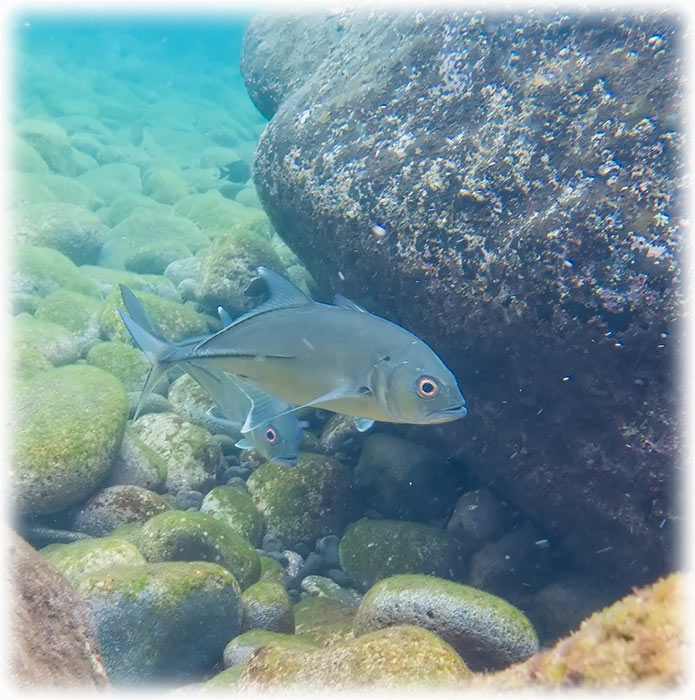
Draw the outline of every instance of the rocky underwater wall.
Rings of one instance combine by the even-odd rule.
[[[433,11],[401,14],[359,10],[333,13],[256,15],[245,34],[241,66],[251,99],[270,120],[258,144],[253,171],[258,194],[276,230],[304,262],[329,299],[336,291],[412,330],[435,348],[458,378],[470,409],[468,418],[441,427],[413,428],[410,436],[440,442],[494,490],[542,526],[583,569],[633,586],[674,568],[677,521],[679,396],[677,365],[683,300],[680,284],[684,180],[680,107],[683,98],[681,38],[677,16],[660,13],[545,13],[503,14]]]

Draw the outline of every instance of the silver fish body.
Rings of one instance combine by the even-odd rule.
[[[260,272],[271,290],[270,299],[216,334],[198,344],[187,359],[237,375],[264,391],[293,405],[303,406],[310,405],[353,416],[380,421],[423,424],[447,422],[466,416],[465,402],[454,376],[432,349],[410,332],[387,320],[367,312],[346,300],[338,306],[315,302],[278,274],[261,267]],[[246,423],[249,428],[264,416],[256,413]]]

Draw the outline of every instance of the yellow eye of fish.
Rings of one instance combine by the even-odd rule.
[[[264,436],[266,440],[269,444],[275,444],[278,438],[277,434],[275,430],[272,426],[268,426],[265,431]]]
[[[427,376],[422,376],[417,380],[416,387],[417,393],[421,398],[428,399],[434,398],[438,394],[439,388],[438,382],[434,378]]]

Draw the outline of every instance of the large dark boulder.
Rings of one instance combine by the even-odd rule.
[[[551,13],[497,14],[431,11],[407,14],[362,11],[299,15],[260,14],[251,21],[244,40],[242,68],[251,97],[269,120],[253,162],[258,194],[275,228],[308,267],[329,298],[336,290],[417,333],[438,351],[458,377],[470,408],[469,417],[453,424],[412,430],[409,437],[449,449],[506,499],[534,519],[585,567],[618,575],[635,584],[672,566],[678,443],[676,355],[682,306],[679,272],[683,220],[682,38],[677,17],[662,13]]]

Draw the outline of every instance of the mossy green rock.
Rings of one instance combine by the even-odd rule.
[[[260,581],[266,581],[278,583],[284,586],[286,578],[286,574],[283,567],[277,560],[267,556],[261,555],[259,557],[261,566]]]
[[[21,172],[34,173],[47,173],[49,170],[48,166],[38,151],[27,141],[14,135],[11,139],[11,161],[13,168]]]
[[[126,540],[111,537],[88,539],[67,544],[52,544],[40,550],[41,555],[53,566],[61,572],[73,585],[84,575],[112,566],[131,566],[146,565],[146,560],[134,545]]]
[[[185,197],[189,194],[187,185],[179,169],[159,166],[153,166],[147,168],[144,172],[142,180],[143,188],[144,193],[160,203],[169,204],[174,204],[179,200]]]
[[[55,249],[25,244],[15,244],[13,248],[13,263],[11,275],[11,287],[13,292],[32,294],[43,297],[51,292],[62,288],[99,298],[100,294],[98,286],[89,276],[85,274],[66,256]]]
[[[106,296],[123,284],[136,292],[140,290],[162,298],[181,303],[181,296],[169,279],[161,275],[140,274],[128,271],[97,266],[83,265],[79,269],[95,281],[102,296]]]
[[[215,405],[207,391],[188,374],[183,374],[171,383],[168,393],[168,398],[174,410],[180,417],[189,422],[213,433],[223,432],[241,437],[241,433],[225,426],[208,414],[208,410]]]
[[[167,466],[166,490],[175,493],[181,490],[195,490],[205,493],[214,486],[217,475],[223,471],[226,465],[218,442],[206,430],[185,421],[173,413],[146,414],[132,424],[133,429],[143,442],[160,455]]]
[[[226,669],[245,663],[255,651],[271,643],[284,648],[302,650],[306,651],[317,647],[316,643],[307,637],[299,635],[288,634],[261,629],[252,629],[232,639],[225,648],[223,656],[223,662]]]
[[[243,665],[238,665],[224,670],[203,683],[198,692],[204,694],[218,694],[221,692],[228,692],[237,688],[243,669]]]
[[[538,651],[538,639],[532,624],[522,612],[503,599],[474,588],[435,577],[423,575],[397,575],[377,582],[364,596],[354,619],[354,632],[357,636],[390,626],[406,624],[419,626],[432,631],[451,645],[461,656],[472,670],[492,670],[502,668],[523,660]]]
[[[291,634],[295,631],[294,615],[292,602],[284,586],[278,583],[263,581],[259,581],[246,589],[242,595],[242,631],[259,629]]]
[[[209,309],[216,310],[220,305],[233,316],[237,315],[249,310],[259,302],[260,298],[251,297],[246,293],[252,280],[258,277],[257,268],[262,265],[284,273],[284,266],[268,241],[258,234],[239,229],[229,233],[219,235],[213,242],[200,256],[201,264],[196,277],[194,289],[195,299]]]
[[[177,241],[162,240],[156,243],[143,245],[125,259],[125,265],[126,269],[139,273],[163,274],[170,263],[177,260],[191,257],[191,251],[187,246]]]
[[[76,339],[72,332],[63,326],[25,314],[21,314],[13,319],[12,329],[13,352],[20,353],[26,349],[35,350],[51,361],[55,365],[63,365],[73,363],[79,356],[79,352]]]
[[[81,506],[75,515],[73,525],[75,530],[86,533],[95,537],[99,537],[107,535],[117,528],[129,524],[143,524],[155,515],[170,510],[171,506],[163,497],[142,487],[131,485],[115,485],[101,490],[89,498],[87,502]]]
[[[165,215],[169,209],[169,207],[153,199],[142,194],[133,193],[120,196],[111,202],[106,217],[106,222],[109,226],[114,227],[134,213],[140,210],[146,210]]]
[[[209,239],[188,219],[179,216],[165,215],[144,209],[136,211],[111,229],[105,244],[100,261],[104,266],[122,268],[127,258],[139,250],[143,245],[164,241],[168,244],[175,242],[183,245],[194,252],[209,244]]]
[[[293,686],[309,690],[339,689],[343,690],[370,689],[438,689],[454,687],[471,674],[463,661],[449,645],[431,632],[418,627],[398,626],[378,631],[316,650],[301,651],[268,645],[255,654],[245,665],[240,682],[241,690],[255,690]]]
[[[11,481],[12,501],[20,513],[53,513],[81,500],[91,493],[107,474],[120,443],[126,423],[127,398],[121,383],[108,373],[87,365],[73,365],[38,374],[17,387],[14,397],[11,428],[13,477]]]
[[[205,317],[188,307],[170,300],[140,290],[136,295],[152,319],[160,328],[165,337],[172,341],[176,341],[203,334],[208,333],[208,325]],[[118,308],[124,308],[120,290],[115,288],[103,301],[99,315],[99,321],[102,335],[111,340],[134,344],[118,312]]]
[[[119,451],[114,460],[108,479],[108,485],[122,485],[129,484],[139,486],[149,490],[158,492],[163,490],[167,475],[167,464],[161,456],[140,439],[130,426],[127,425]]]
[[[344,641],[353,637],[353,622],[357,607],[324,597],[311,597],[300,601],[294,605],[295,625],[295,632],[311,639],[321,646],[330,645],[340,641]]]
[[[138,547],[148,561],[152,562],[167,561],[209,561],[218,563],[233,573],[243,591],[258,580],[260,575],[260,563],[258,555],[249,541],[237,534],[223,523],[206,513],[172,510],[155,516],[144,524],[140,532]]]
[[[355,607],[359,606],[362,596],[357,591],[351,588],[344,588],[331,579],[323,576],[315,575],[310,575],[303,578],[300,585],[302,591],[313,597],[322,597],[327,598]]]
[[[30,347],[26,347],[20,352],[12,352],[10,359],[11,364],[10,373],[13,380],[20,381],[29,379],[39,373],[47,370],[54,369],[54,366],[48,358],[39,351]]]
[[[245,537],[255,546],[259,546],[263,532],[264,524],[263,517],[255,505],[249,494],[239,489],[226,486],[214,487],[205,497],[200,510],[207,513],[224,522],[237,533]]]
[[[91,343],[98,339],[100,330],[98,320],[98,315],[101,305],[99,301],[93,297],[67,290],[56,290],[45,297],[38,303],[34,318],[56,323],[70,330],[74,336],[80,353]]]
[[[54,122],[41,119],[32,118],[21,121],[15,128],[15,133],[33,146],[52,171],[69,176],[75,175],[76,170],[72,150],[67,133],[63,128]]]
[[[187,218],[197,225],[200,231],[213,238],[219,235],[242,229],[268,239],[271,230],[269,221],[264,212],[240,204],[225,198],[216,191],[191,195],[181,200],[174,205],[174,211],[179,215]]]
[[[296,467],[288,468],[272,462],[263,463],[249,478],[247,484],[253,500],[265,519],[267,532],[274,534],[290,548],[300,542],[313,544],[320,537],[341,532],[350,513],[350,473],[342,464],[325,455],[301,452]]]
[[[12,180],[12,197],[11,202],[14,207],[22,207],[28,205],[53,203],[57,205],[65,204],[78,205],[92,211],[98,207],[102,202],[88,187],[74,179],[52,173],[25,173],[13,173]],[[102,223],[99,217],[98,222]]]
[[[138,566],[112,567],[81,577],[77,584],[77,592],[87,599],[96,627],[103,659],[111,682],[116,686],[133,686],[149,681],[185,680],[210,668],[220,658],[228,639],[238,633],[241,615],[240,590],[234,576],[222,566],[213,563],[197,562],[167,562]]]
[[[127,163],[109,163],[90,170],[78,176],[78,180],[89,187],[92,191],[108,205],[117,198],[126,194],[140,193],[142,189],[140,171],[137,166]]]
[[[341,539],[339,549],[341,567],[352,579],[360,590],[367,590],[378,580],[400,573],[419,573],[453,579],[459,578],[462,572],[461,552],[457,541],[447,532],[425,524],[404,521],[363,519],[350,526]]]
[[[123,384],[127,392],[140,391],[143,387],[151,366],[141,351],[128,344],[115,341],[101,342],[91,347],[86,357],[87,363],[109,372],[118,378]]]
[[[92,212],[82,205],[61,202],[28,204],[13,211],[11,215],[15,237],[18,242],[57,249],[78,265],[95,262],[110,230]]]

